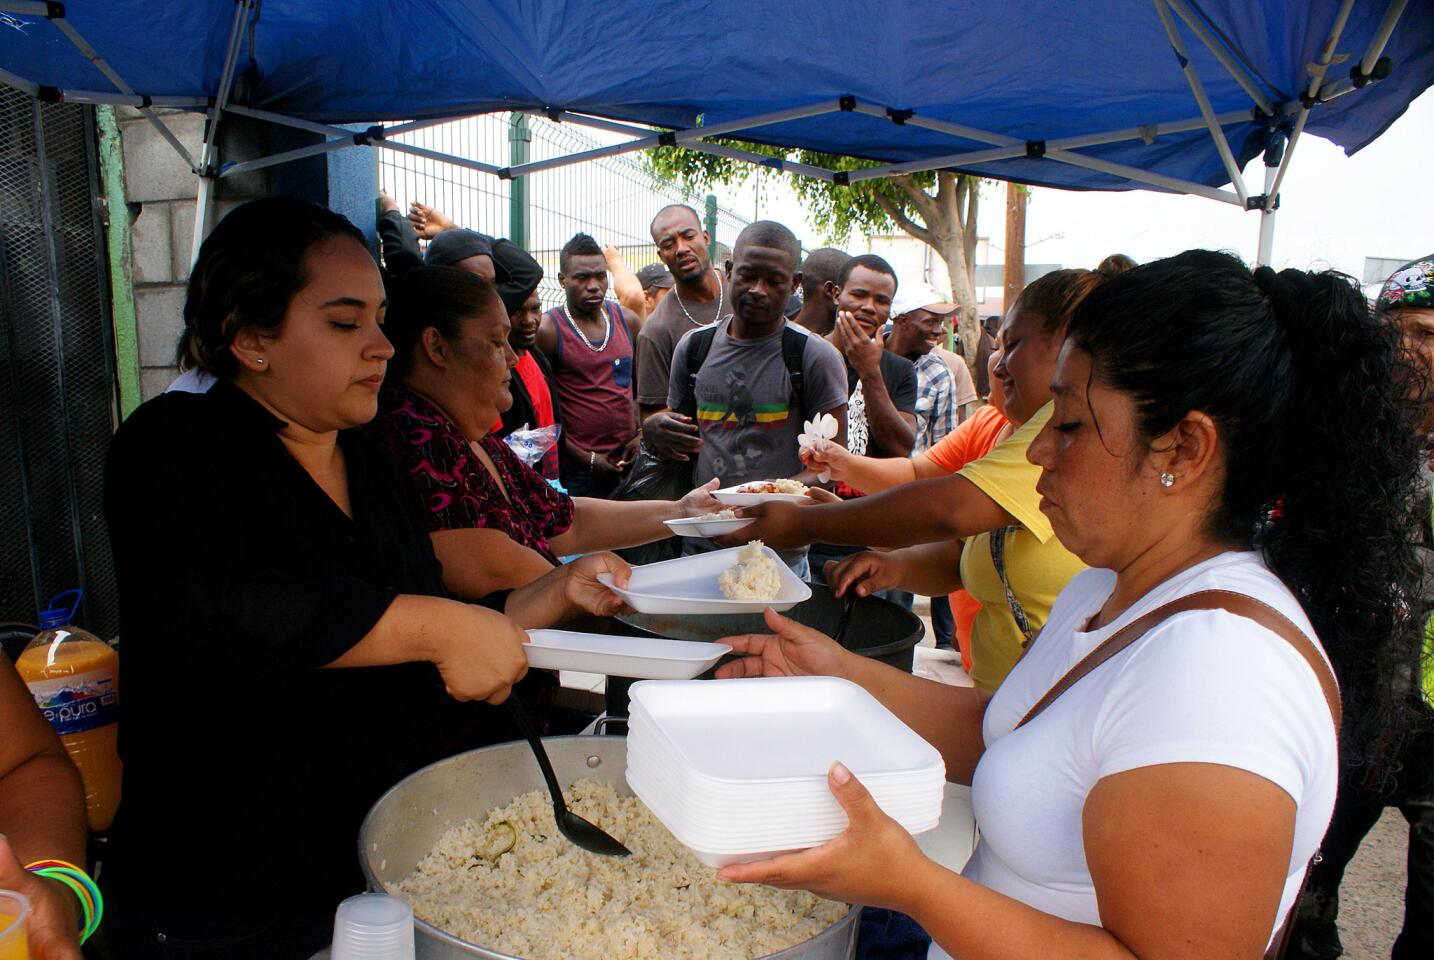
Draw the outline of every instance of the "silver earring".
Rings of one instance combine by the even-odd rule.
[[[264,358],[256,358],[255,363],[262,366],[266,362]]]
[[[1171,472],[1167,471],[1160,474],[1159,479],[1161,486],[1168,489],[1174,485],[1176,477]]]

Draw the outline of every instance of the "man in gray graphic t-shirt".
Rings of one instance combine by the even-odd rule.
[[[688,332],[676,347],[671,366],[668,407],[695,418],[702,443],[697,459],[694,483],[718,477],[725,486],[756,480],[795,477],[809,484],[816,481],[800,464],[797,439],[804,422],[826,412],[845,424],[847,386],[844,361],[833,346],[786,321],[782,310],[801,277],[796,271],[800,248],[793,234],[782,225],[761,220],[744,229],[737,239],[728,276],[734,312],[711,329]],[[711,345],[694,378],[689,376],[689,355],[702,336]],[[802,383],[798,400],[787,365],[799,348]],[[794,569],[804,570],[805,549],[782,555]],[[784,347],[784,336],[801,338]]]

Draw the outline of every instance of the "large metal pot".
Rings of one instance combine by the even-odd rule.
[[[377,801],[362,824],[359,839],[360,862],[370,889],[388,893],[388,887],[410,874],[452,825],[502,806],[523,793],[546,788],[526,742],[515,742],[479,749],[437,762],[405,778]],[[558,777],[566,789],[575,779],[590,778],[612,785],[621,795],[632,795],[625,782],[626,740],[620,737],[555,737],[544,741]],[[812,939],[770,956],[771,960],[849,960],[854,957],[860,910],[853,908],[840,920]],[[457,960],[475,957],[505,960],[516,958],[459,940],[420,920],[416,920],[416,960]]]

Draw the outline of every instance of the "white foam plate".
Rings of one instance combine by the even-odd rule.
[[[632,686],[630,699],[642,709],[633,713],[633,726],[651,724],[674,749],[684,768],[702,778],[728,783],[779,782],[820,778],[823,783],[832,762],[840,760],[859,778],[908,775],[920,782],[926,772],[945,771],[940,753],[860,686],[835,677],[779,677],[679,683],[648,681]]]
[[[740,492],[740,488],[746,484],[741,484],[719,489],[712,492],[711,496],[722,503],[733,506],[747,506],[767,502],[782,501],[802,504],[811,502],[810,497],[804,494],[762,493],[750,493]]]
[[[663,521],[665,525],[678,536],[690,538],[712,538],[732,533],[754,522],[752,518],[742,519],[705,520],[698,517]]]
[[[732,649],[725,644],[643,637],[614,636],[559,630],[528,630],[529,643],[523,645],[531,668],[565,670],[625,677],[670,680],[685,680],[700,676]]]
[[[778,567],[781,583],[777,596],[769,601],[730,600],[724,597],[717,578],[721,573],[735,564],[742,546],[633,567],[627,588],[616,587],[609,573],[600,573],[597,578],[637,612],[648,614],[710,614],[759,613],[769,607],[778,611],[785,611],[810,598],[810,586],[798,578],[773,550],[764,546],[763,551]]]

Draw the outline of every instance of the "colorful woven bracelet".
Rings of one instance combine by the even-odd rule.
[[[102,920],[104,909],[103,898],[96,884],[83,869],[66,861],[52,859],[37,861],[26,866],[27,870],[39,876],[62,883],[74,893],[79,901],[83,912],[83,928],[81,934],[81,943],[86,942],[98,928]]]

